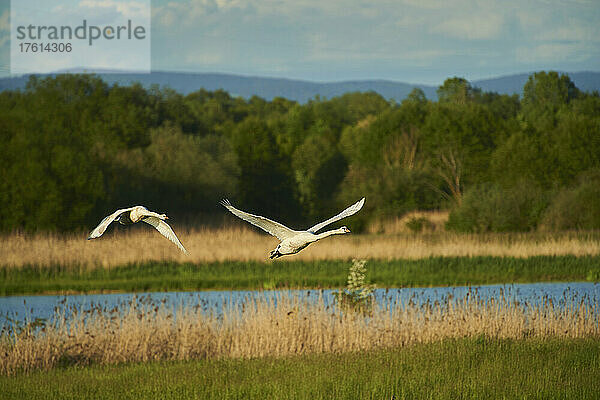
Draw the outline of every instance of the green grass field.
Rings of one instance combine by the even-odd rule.
[[[218,262],[202,264],[159,262],[127,265],[122,267],[89,269],[85,268],[54,266],[0,267],[0,295],[38,294],[51,293],[118,291],[126,292],[143,291],[183,291],[221,289],[234,289],[315,288],[343,287],[346,283],[349,261],[330,261],[250,262]],[[600,256],[540,256],[525,258],[483,256],[479,257],[437,257],[415,260],[395,260],[391,261],[371,260],[367,263],[368,279],[379,287],[438,286],[476,284],[548,282],[555,281],[600,281]]]
[[[83,367],[69,367],[10,377],[0,376],[0,398],[5,399],[179,399],[461,399],[499,398],[508,399],[600,399],[600,342],[596,339],[553,339],[495,340],[476,338],[444,341],[401,348],[358,353],[308,355],[277,359],[235,359],[129,364]]]

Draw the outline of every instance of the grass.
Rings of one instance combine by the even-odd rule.
[[[493,339],[480,337],[447,340],[398,348],[339,354],[314,354],[281,358],[204,360],[195,361],[159,362],[85,367],[69,367],[14,377],[0,376],[0,398],[5,399],[151,399],[433,399],[468,399],[493,398],[516,399],[592,399],[600,397],[600,342],[596,339]]]
[[[247,227],[214,229],[175,229],[191,256],[186,256],[149,226],[122,228],[117,224],[101,238],[89,241],[85,240],[87,234],[56,234],[44,233],[29,235],[15,233],[0,236],[0,265],[7,267],[20,267],[30,265],[55,265],[89,269],[100,267],[109,268],[135,263],[162,262],[202,264],[227,261],[266,262],[270,250],[274,249],[278,242],[275,238]],[[390,260],[405,259],[421,259],[431,257],[460,257],[489,256],[525,258],[542,255],[572,255],[577,256],[600,255],[600,232],[533,233],[507,234],[460,234],[443,232],[416,234],[405,233],[393,234],[351,234],[323,240],[311,245],[296,255],[282,258],[280,262],[364,259]]]
[[[273,262],[241,261],[216,262],[196,264],[163,261],[138,263],[109,268],[99,267],[91,268],[59,265],[43,266],[0,267],[0,295],[40,294],[49,293],[87,293],[109,291],[133,292],[140,291],[184,291],[218,289],[330,288],[346,285],[348,262],[343,260],[324,260],[320,261],[277,261]],[[538,256],[525,258],[480,256],[476,257],[435,257],[412,260],[369,260],[368,265],[368,280],[380,287],[473,285],[516,282],[523,283],[561,281],[600,281],[600,256]]]
[[[242,305],[225,305],[220,311],[207,308],[203,303],[172,309],[148,298],[115,307],[95,305],[88,309],[71,308],[69,312],[59,311],[47,321],[36,321],[27,325],[10,327],[0,332],[0,375],[17,375],[42,369],[47,370],[73,365],[113,364],[130,362],[175,361],[201,359],[289,357],[295,355],[368,351],[464,338],[517,339],[587,338],[600,339],[600,309],[595,298],[580,302],[571,302],[565,306],[555,306],[548,297],[535,304],[519,303],[500,295],[492,300],[479,297],[475,290],[462,297],[448,296],[432,303],[417,304],[410,300],[399,304],[397,298],[380,299],[367,314],[336,310],[318,293],[309,298],[279,296],[275,299],[255,298],[245,299]]]

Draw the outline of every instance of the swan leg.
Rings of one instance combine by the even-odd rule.
[[[272,259],[281,257],[283,255],[278,251],[280,250],[276,249],[270,252],[270,254],[269,258]]]

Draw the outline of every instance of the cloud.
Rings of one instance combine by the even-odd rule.
[[[555,27],[552,29],[545,30],[535,35],[535,40],[546,41],[585,41],[596,42],[600,41],[600,29],[598,25],[592,26],[585,26],[580,24],[576,21],[572,21],[568,26],[563,26]]]
[[[433,0],[404,0],[401,2],[406,5],[418,8],[437,10],[452,7],[447,1]]]
[[[504,20],[503,16],[499,14],[489,14],[485,15],[471,15],[460,17],[456,17],[445,20],[433,28],[431,32],[446,34],[459,39],[473,40],[494,39],[499,37],[502,31]]]
[[[9,35],[10,30],[9,19],[9,10],[5,10],[1,15],[0,13],[0,48],[1,48],[7,43],[9,43],[10,37],[10,33]]]
[[[84,12],[94,12],[94,9],[100,9],[104,11],[115,11],[124,17],[129,18],[146,18],[150,16],[150,2],[128,1],[104,0],[82,0],[78,3],[80,8],[91,9]]]
[[[169,27],[183,24],[189,25],[202,23],[207,16],[216,16],[225,20],[230,17],[237,17],[243,23],[265,19],[276,20],[287,20],[294,25],[304,23],[308,25],[314,25],[314,20],[335,19],[343,19],[353,15],[368,19],[373,19],[384,13],[389,4],[379,4],[374,5],[360,0],[332,1],[310,0],[282,1],[278,0],[191,0],[187,2],[170,1],[164,5],[153,7],[153,17],[156,23]]]
[[[185,56],[186,63],[193,65],[216,65],[223,62],[224,58],[222,54],[214,53],[209,53],[205,51],[198,53],[190,53]]]
[[[1,15],[0,13],[0,32],[9,32],[10,28],[9,21],[9,10],[5,10]]]
[[[481,74],[521,72],[531,70],[533,61],[540,63],[586,59],[588,66],[599,53],[600,27],[596,27],[600,8],[590,6],[590,1],[563,0],[557,1],[534,0],[527,2],[515,0],[379,0],[373,4],[363,0],[156,0],[152,12],[152,22],[157,34],[153,36],[153,60],[156,68],[205,68],[252,73],[289,70],[290,76],[312,78],[324,73],[339,74],[339,79],[350,76],[375,77],[379,76],[398,77],[408,71],[435,71],[441,75],[449,73],[468,75],[474,70]]]
[[[448,56],[455,55],[455,52],[451,50],[431,49],[426,49],[422,50],[409,51],[403,54],[401,58],[411,60],[418,63],[429,63],[433,60]]]
[[[580,62],[592,58],[592,53],[588,45],[576,43],[547,43],[534,46],[521,46],[516,49],[516,55],[517,61],[528,64],[543,63],[552,63],[569,61],[570,62]]]
[[[153,7],[152,14],[153,22],[168,28],[184,25],[185,26],[193,26],[202,23],[206,16],[220,12],[222,14],[232,10],[241,8],[245,3],[229,0],[192,0],[186,3],[174,2],[170,2],[163,6]]]
[[[101,39],[94,41],[93,46],[86,45],[86,41],[72,39],[72,51],[64,53],[57,53],[45,52],[41,54],[25,53],[15,50],[16,46],[11,49],[10,57],[12,65],[17,72],[49,72],[56,70],[80,67],[88,69],[97,68],[109,68],[135,70],[150,70],[151,57],[150,30],[146,29],[144,40],[107,40]],[[150,0],[73,0],[69,3],[65,0],[56,0],[44,2],[46,8],[33,13],[35,0],[19,0],[19,2],[14,2],[11,11],[21,19],[14,18],[13,22],[20,25],[72,26],[80,26],[83,20],[87,20],[88,26],[96,25],[100,27],[107,25],[122,24],[131,18],[134,26],[140,25],[149,27],[150,18]]]

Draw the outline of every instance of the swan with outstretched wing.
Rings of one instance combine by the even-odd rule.
[[[141,205],[118,210],[104,218],[94,230],[90,234],[87,239],[94,239],[100,237],[105,232],[107,228],[112,222],[116,221],[123,225],[133,224],[141,221],[153,226],[157,230],[165,237],[175,244],[178,248],[186,254],[188,253],[170,226],[164,221],[169,218],[164,214],[160,214],[150,211]]]
[[[305,231],[295,231],[279,223],[264,217],[248,213],[235,208],[226,198],[220,203],[233,214],[242,219],[262,229],[268,233],[278,238],[281,242],[270,254],[271,259],[283,256],[297,253],[312,243],[329,236],[333,235],[350,233],[350,231],[346,226],[318,234],[317,233],[320,229],[337,221],[355,214],[364,206],[365,198],[362,199],[335,216],[310,228]]]

